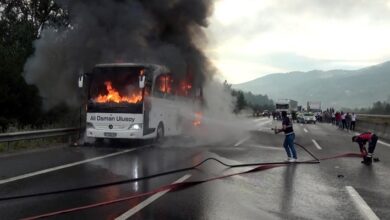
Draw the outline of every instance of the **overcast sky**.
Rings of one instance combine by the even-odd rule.
[[[341,69],[356,69],[390,60],[390,0],[237,0],[218,0],[215,5],[214,13],[210,21],[208,32],[210,38],[208,54],[222,74],[223,78],[227,79],[229,83],[238,83],[248,81],[272,73],[298,71]]]

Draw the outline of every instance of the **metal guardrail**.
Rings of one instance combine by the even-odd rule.
[[[26,140],[36,139],[43,138],[61,136],[65,136],[77,133],[81,129],[77,128],[72,127],[74,128],[66,128],[52,129],[40,130],[32,131],[18,132],[6,133],[0,134],[0,143],[4,142],[8,142]]]
[[[384,115],[370,114],[357,114],[358,118],[359,116],[366,117],[379,117],[386,118],[390,118],[390,115]]]

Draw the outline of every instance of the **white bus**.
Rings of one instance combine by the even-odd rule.
[[[179,135],[190,124],[199,125],[200,122],[198,110],[200,110],[200,102],[195,100],[200,100],[202,93],[200,88],[196,89],[190,84],[184,80],[181,81],[175,78],[166,67],[158,65],[148,64],[122,63],[113,63],[111,64],[102,64],[96,65],[90,73],[83,74],[79,79],[79,87],[86,86],[88,100],[87,104],[86,123],[86,136],[101,139],[105,138],[140,139],[159,139],[165,136]]]

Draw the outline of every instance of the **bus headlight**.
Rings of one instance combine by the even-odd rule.
[[[135,123],[137,124],[132,124],[129,128],[129,129],[134,130],[138,130],[142,129],[142,123]]]

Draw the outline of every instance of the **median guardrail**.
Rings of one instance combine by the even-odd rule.
[[[357,114],[358,118],[359,116],[366,117],[371,117],[386,118],[390,118],[390,115],[385,115],[371,114]]]
[[[42,130],[28,131],[18,132],[4,133],[0,134],[0,143],[18,141],[25,140],[29,140],[43,138],[72,135],[77,133],[81,130],[78,128],[72,127],[74,128],[66,128],[50,129]]]
[[[379,137],[388,140],[390,140],[390,115],[386,115],[366,114],[358,114],[357,117],[356,126],[356,130],[362,132],[368,131],[376,133]]]

